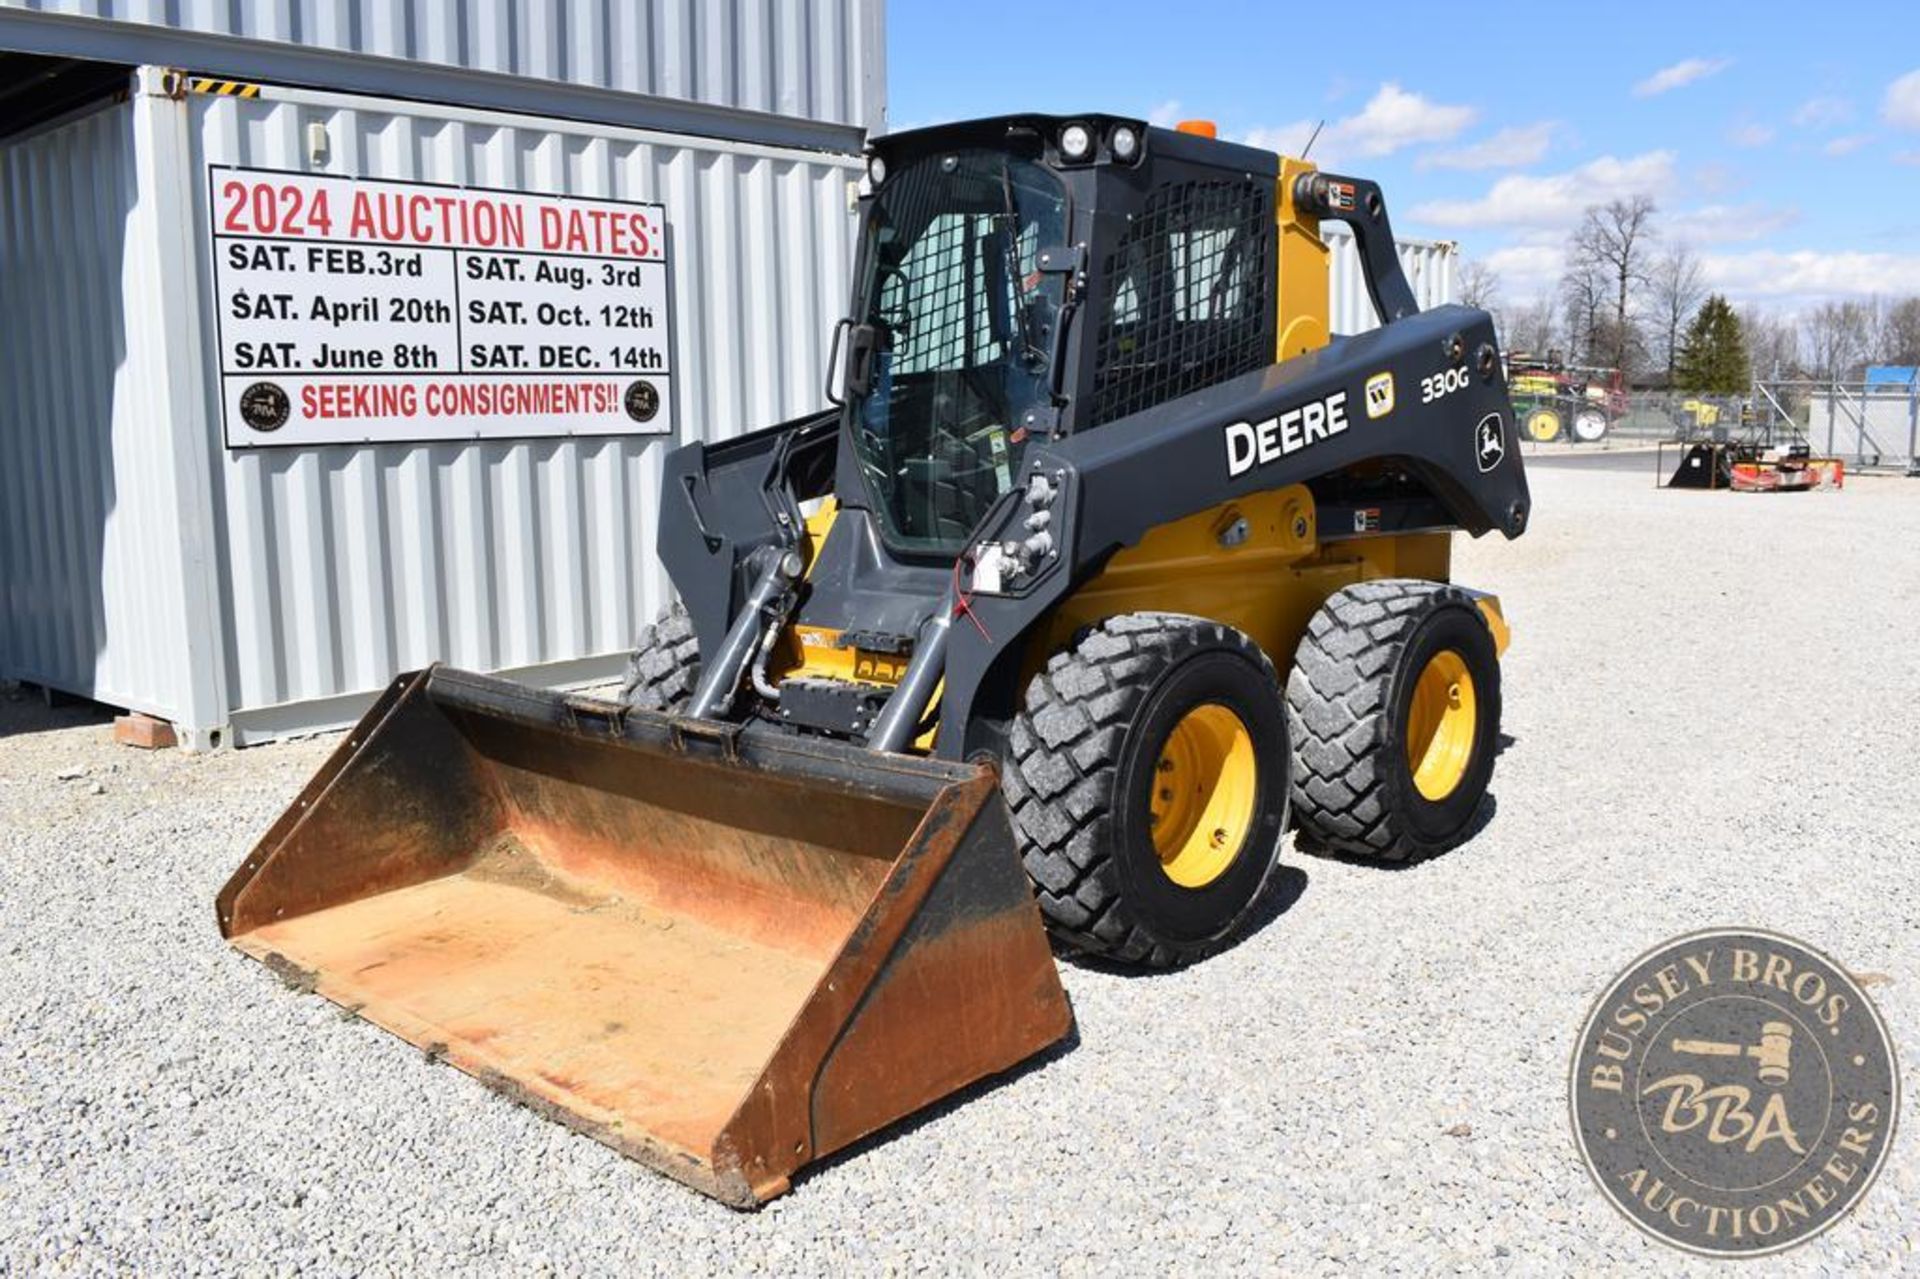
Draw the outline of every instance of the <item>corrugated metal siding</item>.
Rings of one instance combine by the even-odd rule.
[[[1330,295],[1330,328],[1334,334],[1355,334],[1378,327],[1379,322],[1365,286],[1365,280],[1355,241],[1345,229],[1334,225],[1325,228],[1325,237],[1332,249]],[[1404,240],[1397,243],[1399,257],[1418,306],[1423,310],[1453,301],[1454,267],[1458,246],[1446,241]]]
[[[150,391],[158,382],[151,345],[129,321],[155,303],[154,245],[137,196],[131,110],[123,105],[0,148],[0,415],[0,672],[172,718],[183,712],[187,667],[179,526],[168,426]]]
[[[883,104],[883,0],[0,0],[0,7],[170,27],[210,35],[269,41],[548,80],[580,86],[661,96],[877,129]]]
[[[718,439],[816,408],[831,324],[843,307],[852,263],[845,183],[857,172],[846,159],[336,95],[272,90],[262,99],[144,97],[0,149],[0,362],[0,593],[0,670],[212,729],[230,712],[241,735],[341,722],[397,671],[440,660],[478,669],[614,664],[668,593],[653,549],[662,454],[681,439]],[[678,436],[228,452],[222,447],[213,363],[204,169],[211,162],[302,170],[309,121],[329,131],[329,172],[664,201],[673,233]],[[1351,244],[1339,243],[1334,262],[1334,328],[1358,329],[1371,320]],[[1423,306],[1442,301],[1450,285],[1450,246],[1411,244],[1401,250]],[[170,199],[136,180],[138,147],[155,183],[176,182],[193,215],[159,215]],[[212,527],[204,578],[195,578],[194,528]],[[196,668],[218,689],[190,692]],[[189,263],[162,285],[168,260]]]
[[[329,172],[665,202],[671,226],[678,436],[218,452],[230,696],[235,712],[380,688],[395,672],[438,660],[485,671],[621,653],[666,600],[667,583],[653,550],[662,455],[680,440],[721,438],[813,410],[820,404],[826,339],[846,300],[853,241],[845,185],[858,171],[824,157],[644,140],[592,127],[543,128],[448,118],[436,108],[340,98],[359,105],[198,97],[189,100],[196,172],[209,163],[304,169],[306,122],[324,123],[331,138]],[[208,420],[219,418],[209,375]],[[202,307],[211,299],[202,261]]]

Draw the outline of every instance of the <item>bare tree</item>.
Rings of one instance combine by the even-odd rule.
[[[1668,386],[1672,386],[1681,334],[1706,294],[1703,269],[1697,257],[1684,245],[1677,245],[1655,263],[1651,273],[1651,291]]]
[[[1650,245],[1656,234],[1651,220],[1656,207],[1650,196],[1637,195],[1590,207],[1569,241],[1569,261],[1591,268],[1606,280],[1611,313],[1604,337],[1604,348],[1611,364],[1625,372],[1631,365],[1635,335],[1630,318],[1631,301],[1648,284]]]
[[[1530,303],[1504,310],[1500,318],[1500,332],[1508,350],[1544,357],[1554,348],[1556,340],[1557,316],[1554,300],[1550,297],[1543,297]]]
[[[1810,373],[1817,378],[1838,381],[1850,377],[1865,360],[1875,329],[1874,308],[1864,302],[1850,301],[1828,301],[1804,315],[1801,322],[1801,332]]]
[[[1881,313],[1875,337],[1873,353],[1878,362],[1907,366],[1920,365],[1920,297],[1906,297],[1893,302]]]
[[[1764,381],[1796,378],[1800,374],[1799,339],[1791,323],[1760,307],[1748,307],[1740,312],[1741,325],[1745,335],[1755,378]]]
[[[1807,398],[1803,389],[1781,384],[1805,376],[1800,357],[1800,341],[1794,323],[1772,311],[1755,305],[1740,309],[1739,316],[1747,343],[1753,380],[1763,389],[1756,396],[1755,409],[1772,425],[1778,413],[1785,413],[1790,420],[1797,420]]]
[[[1566,330],[1569,352],[1576,361],[1592,364],[1601,362],[1599,339],[1602,328],[1601,317],[1605,299],[1605,283],[1594,263],[1574,257],[1570,252],[1568,264],[1561,281],[1561,292],[1566,311]]]
[[[1497,272],[1480,260],[1474,259],[1463,259],[1457,275],[1458,301],[1467,306],[1491,311],[1497,303],[1500,290],[1500,279]]]

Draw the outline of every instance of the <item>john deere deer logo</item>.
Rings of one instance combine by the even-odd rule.
[[[1900,1096],[1888,1035],[1869,999],[1843,968],[1801,943],[1764,932],[1718,931],[1680,938],[1639,959],[1596,1003],[1576,1047],[1571,1084],[1575,1137],[1602,1192],[1640,1228],[1682,1248],[1715,1255],[1760,1255],[1788,1248],[1833,1225],[1867,1192],[1890,1147]]]
[[[1504,455],[1504,443],[1501,416],[1496,413],[1489,413],[1481,419],[1476,428],[1476,457],[1479,470],[1483,473],[1489,472],[1499,464]]]

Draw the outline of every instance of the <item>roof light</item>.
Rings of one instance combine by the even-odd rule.
[[[867,174],[872,187],[877,188],[885,182],[887,175],[887,166],[883,157],[877,154],[869,156],[867,164]]]
[[[1114,157],[1123,163],[1131,163],[1138,157],[1140,140],[1138,133],[1132,126],[1122,124],[1114,128],[1110,137],[1109,146]]]
[[[1093,143],[1092,133],[1084,124],[1072,123],[1062,129],[1059,141],[1061,153],[1067,160],[1076,162],[1086,160],[1091,155]]]

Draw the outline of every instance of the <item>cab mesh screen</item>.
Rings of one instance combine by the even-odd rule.
[[[1271,186],[1231,181],[1193,181],[1156,188],[1104,265],[1109,292],[1097,336],[1098,356],[1089,422],[1096,426],[1271,363],[1274,357],[1271,320],[1274,273],[1270,257],[1274,232]]]

